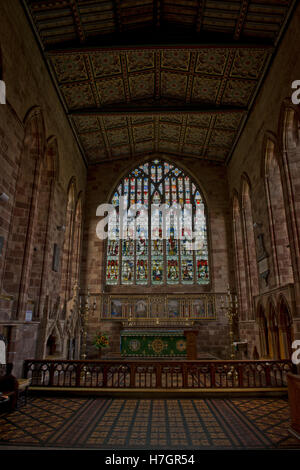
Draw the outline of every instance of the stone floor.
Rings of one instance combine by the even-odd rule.
[[[0,446],[40,447],[47,448],[126,449],[176,448],[197,449],[249,449],[300,448],[300,442],[288,433],[289,412],[287,399],[282,398],[182,399],[117,399],[62,397],[31,397],[27,405],[12,413],[1,413],[0,418]]]

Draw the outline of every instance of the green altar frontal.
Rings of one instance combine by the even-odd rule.
[[[186,357],[186,340],[183,331],[166,331],[162,332],[152,331],[125,331],[121,333],[121,355],[124,357]]]

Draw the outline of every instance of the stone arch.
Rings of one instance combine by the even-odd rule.
[[[42,297],[44,296],[47,284],[49,271],[49,265],[51,262],[51,249],[49,240],[53,237],[54,228],[52,222],[54,199],[53,195],[57,173],[58,158],[57,151],[57,143],[55,138],[51,138],[47,140],[45,155],[41,164],[39,183],[40,190],[38,196],[36,222],[33,235],[34,253],[30,270],[30,279],[28,289],[28,295],[36,305],[36,317],[40,318],[40,308]]]
[[[35,106],[29,110],[25,117],[24,122],[24,136],[23,147],[27,153],[32,153],[35,159],[39,160],[39,159],[43,158],[46,145],[46,137],[45,124],[42,110],[39,106]]]
[[[120,198],[124,196],[127,183],[130,179],[131,188],[135,187],[136,191],[130,190],[131,197],[127,201],[129,206],[138,202],[138,198],[150,204],[156,194],[161,204],[164,200],[168,206],[176,202],[179,197],[179,179],[182,184],[181,197],[183,202],[188,200],[191,205],[191,219],[195,222],[196,209],[202,213],[198,216],[197,223],[203,227],[202,233],[203,239],[202,249],[191,250],[190,260],[187,256],[180,256],[183,245],[178,244],[178,251],[172,260],[167,260],[167,242],[162,240],[161,251],[154,261],[154,269],[149,255],[151,250],[146,250],[148,254],[143,253],[143,258],[137,261],[136,270],[133,263],[136,258],[137,245],[133,245],[133,248],[124,260],[119,238],[115,238],[113,242],[107,239],[100,242],[105,248],[105,254],[102,258],[103,262],[103,276],[105,280],[105,285],[110,286],[143,285],[147,288],[160,288],[164,286],[171,287],[177,284],[181,286],[191,284],[202,285],[204,289],[211,283],[210,256],[211,251],[209,246],[210,240],[207,217],[207,206],[200,187],[198,187],[195,179],[189,170],[185,172],[179,163],[155,155],[156,158],[146,158],[131,165],[117,182],[110,194],[109,202],[116,206],[118,212]],[[149,235],[148,239],[151,244],[152,231],[151,230],[152,218],[149,216],[147,228]],[[154,173],[159,175],[159,167],[162,172],[159,177],[160,183],[158,187]],[[175,190],[171,196],[171,180]],[[148,191],[148,182],[150,189],[156,187],[155,192]],[[126,240],[125,251],[128,247],[130,241]],[[102,239],[101,233],[97,231],[97,236]],[[140,179],[140,189],[138,189],[138,179]],[[197,222],[193,223],[194,231]],[[141,272],[142,280],[138,279]],[[169,272],[167,266],[172,266]],[[150,172],[153,167],[155,172]],[[116,226],[120,223],[117,219]],[[126,198],[130,194],[126,192]],[[101,226],[100,221],[97,227]]]
[[[259,294],[259,286],[258,277],[257,260],[255,238],[253,224],[251,189],[250,182],[248,177],[245,173],[242,177],[242,214],[245,243],[245,257],[247,274],[248,286],[249,319],[254,320],[254,314],[253,297]]]
[[[282,103],[280,113],[278,124],[278,132],[279,142],[280,148],[283,152],[291,150],[299,145],[299,141],[300,137],[299,128],[300,112],[297,106],[294,106],[289,98]]]
[[[293,332],[292,327],[293,322],[291,312],[287,301],[283,295],[281,295],[279,301],[278,309],[279,327],[280,359],[291,359],[292,353]]]
[[[74,224],[76,189],[76,182],[74,177],[72,177],[69,184],[67,194],[67,201],[65,217],[64,234],[64,240],[62,253],[61,268],[61,300],[64,305],[71,298],[72,290],[72,257],[71,257],[73,245]]]
[[[106,202],[109,204],[121,180],[127,175],[135,168],[156,158],[173,165],[178,167],[182,170],[189,176],[193,179],[200,191],[206,207],[207,212],[209,213],[209,193],[205,187],[204,183],[200,180],[199,175],[192,173],[190,168],[183,161],[179,160],[177,155],[168,155],[157,153],[159,154],[148,154],[142,158],[137,158],[135,163],[130,162],[121,172],[117,172],[117,174],[111,188],[107,193]]]
[[[58,328],[56,324],[52,329],[51,332],[48,336],[45,345],[45,353],[46,357],[51,358],[51,356],[54,357],[61,357],[63,353],[63,342]]]
[[[265,186],[269,220],[270,234],[272,250],[275,285],[282,285],[293,282],[293,273],[287,224],[281,174],[277,156],[276,142],[272,138],[267,138],[266,141],[264,159],[264,166]]]
[[[269,332],[268,322],[266,314],[262,304],[259,303],[258,308],[257,306],[256,321],[258,324],[259,328],[260,350],[260,357],[265,358],[270,356]]]
[[[287,217],[289,229],[292,255],[293,268],[295,281],[299,282],[300,276],[300,196],[299,192],[300,178],[300,113],[298,108],[289,102],[283,102],[278,126],[282,152],[282,163],[284,183],[286,198]]]
[[[233,198],[232,204],[233,212],[233,229],[235,252],[235,257],[236,271],[238,291],[240,320],[245,321],[248,315],[248,303],[247,284],[246,280],[245,259],[245,255],[242,223],[240,205],[237,193],[235,191]]]
[[[30,277],[30,269],[32,262],[34,250],[34,231],[37,221],[37,203],[40,191],[40,183],[41,169],[45,146],[45,128],[43,115],[40,108],[36,107],[30,110],[25,118],[24,127],[25,131],[24,135],[23,146],[18,172],[12,220],[12,228],[9,237],[5,263],[3,286],[4,290],[15,297],[15,302],[13,308],[13,314],[15,318],[22,319],[25,315],[28,299],[27,295]]]

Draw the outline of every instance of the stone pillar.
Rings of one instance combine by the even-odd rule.
[[[190,360],[196,360],[197,358],[197,340],[198,330],[187,330],[183,332],[186,338],[187,346],[187,359]]]

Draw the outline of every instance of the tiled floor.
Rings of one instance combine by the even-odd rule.
[[[199,449],[300,448],[300,443],[288,433],[289,413],[287,400],[281,398],[255,399],[246,398],[230,399],[126,399],[31,397],[27,406],[12,413],[0,415],[0,445],[10,445],[47,447],[117,449],[184,448]]]

